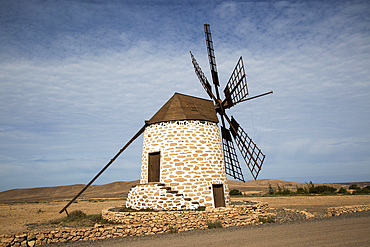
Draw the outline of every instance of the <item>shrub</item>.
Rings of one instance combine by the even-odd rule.
[[[309,193],[317,194],[334,193],[337,189],[333,187],[325,185],[323,185],[315,186],[310,180],[309,189]]]
[[[232,189],[231,191],[230,189],[229,195],[232,196],[242,195],[242,192],[236,189]]]
[[[259,217],[259,222],[261,222],[265,224],[266,223],[274,223],[276,222],[275,218],[271,216],[266,216],[268,217]]]
[[[223,226],[222,227],[222,222],[218,220],[214,221],[207,221],[207,225],[209,229],[218,228],[222,228]]]
[[[308,188],[304,188],[300,187],[298,188],[297,186],[296,193],[297,194],[309,194],[308,190],[306,189]]]
[[[169,233],[173,234],[174,233],[178,233],[178,229],[176,227],[170,226],[168,230]]]
[[[337,190],[336,188],[324,185],[319,185],[321,186],[318,186],[310,188],[310,193],[322,194],[325,193],[333,193]]]
[[[341,187],[338,191],[338,193],[345,194],[349,193],[348,192],[344,187]]]
[[[206,207],[204,206],[200,206],[195,210],[198,211],[205,211]]]
[[[269,187],[268,194],[272,195],[273,193],[274,195],[275,191],[272,187],[270,183],[269,182]]]
[[[80,210],[74,210],[76,211],[72,211],[67,217],[67,220],[70,221],[78,221],[86,217],[86,214]]]
[[[101,214],[97,214],[87,215],[83,212],[81,210],[78,210],[71,212],[68,216],[58,219],[50,221],[50,224],[54,224],[65,226],[92,226],[96,223],[106,223],[108,222],[104,219],[103,219]]]
[[[283,195],[290,195],[291,193],[292,192],[288,189],[285,189],[283,190],[278,191],[274,194]]]
[[[349,189],[357,190],[360,189],[357,184],[353,184],[349,186]]]
[[[370,194],[370,186],[367,186],[361,189],[361,194]]]
[[[367,186],[361,189],[360,187],[357,187],[357,189],[353,191],[352,190],[352,194],[356,195],[357,194],[370,194],[370,186]]]
[[[287,195],[291,194],[291,191],[290,190],[286,188],[282,189],[279,185],[278,183],[277,185],[278,189],[279,190],[275,192],[275,194],[280,195]]]
[[[277,184],[278,192],[281,192],[282,190],[280,186],[278,185],[280,184]]]

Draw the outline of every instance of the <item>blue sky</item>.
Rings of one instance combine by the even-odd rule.
[[[207,77],[211,80],[202,24],[210,22],[222,91],[239,57],[243,55],[250,96],[272,90],[274,94],[240,104],[229,110],[228,114],[233,115],[267,156],[259,178],[282,179],[301,182],[345,182],[370,180],[370,29],[370,3],[365,1],[98,1],[34,1],[0,0],[0,191],[11,189],[87,183],[175,92],[208,98],[194,73],[189,51],[194,54]],[[99,184],[140,179],[142,137],[132,144],[95,183]],[[243,163],[246,180],[253,179]]]

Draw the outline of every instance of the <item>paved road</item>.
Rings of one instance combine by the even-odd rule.
[[[216,229],[198,230],[173,234],[161,234],[153,236],[138,237],[118,238],[92,242],[80,242],[73,244],[68,242],[67,246],[111,246],[115,247],[122,246],[139,247],[172,246],[182,247],[189,246],[193,247],[200,246],[225,247],[226,246],[270,246],[287,246],[291,247],[308,246],[370,246],[370,211],[353,214],[351,214],[319,220],[296,222],[288,224],[267,224],[259,226],[247,227],[235,227]]]

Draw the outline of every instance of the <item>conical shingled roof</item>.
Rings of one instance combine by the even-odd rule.
[[[184,120],[197,120],[213,122],[218,123],[218,119],[216,114],[215,107],[212,101],[182,94],[178,93],[175,93],[161,108],[150,120],[146,122],[148,125],[161,122],[173,121]]]

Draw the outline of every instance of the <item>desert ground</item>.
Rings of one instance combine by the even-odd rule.
[[[43,223],[66,216],[65,213],[59,215],[59,211],[68,203],[68,200],[56,200],[54,201],[26,202],[6,203],[0,204],[0,234],[9,233],[18,233],[27,231],[36,228],[43,228]],[[77,210],[81,210],[87,214],[97,214],[101,213],[102,209],[111,208],[121,206],[126,202],[122,199],[113,199],[111,198],[107,200],[99,199],[78,200],[77,203],[73,203],[68,210],[70,211]]]
[[[69,200],[57,200],[55,201],[4,203],[0,204],[0,234],[24,232],[36,228],[51,227],[42,224],[66,215],[58,213],[66,204]],[[349,196],[292,196],[270,197],[250,197],[232,198],[233,201],[242,200],[265,202],[269,204],[270,208],[276,208],[280,209],[285,208],[303,210],[312,213],[318,217],[324,215],[328,207],[358,205],[370,205],[370,195],[351,195]],[[71,205],[69,211],[80,210],[88,214],[99,214],[104,209],[122,206],[126,200],[110,198],[108,199],[89,199],[79,200]]]
[[[35,228],[40,229],[51,226],[46,224],[51,220],[60,218],[66,214],[59,214],[59,212],[68,202],[84,185],[75,185],[71,186],[55,187],[44,188],[22,189],[0,192],[0,234],[24,232]],[[230,181],[230,189],[238,189],[250,196],[243,197],[233,197],[232,201],[244,200],[251,201],[268,202],[270,209],[282,209],[284,208],[302,210],[312,213],[318,218],[324,216],[328,207],[332,207],[358,205],[370,205],[370,195],[351,195],[329,196],[289,196],[271,197],[251,196],[262,194],[268,191],[268,183],[274,187],[278,184],[283,187],[290,187],[303,186],[304,184],[300,184],[276,180],[257,180],[244,183],[235,181]],[[130,188],[139,181],[131,182],[117,182],[106,185],[97,185],[90,188],[74,203],[68,209],[69,212],[76,210],[80,210],[88,214],[99,214],[104,209],[118,207],[125,205],[125,197]],[[349,185],[337,184],[331,186],[340,187]]]

